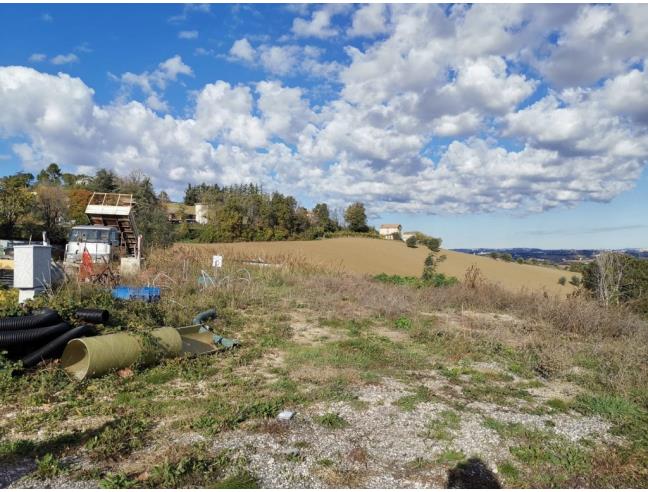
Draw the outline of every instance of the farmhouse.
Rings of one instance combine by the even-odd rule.
[[[394,239],[394,234],[401,235],[402,227],[400,224],[381,224],[379,231],[380,236],[384,239]]]

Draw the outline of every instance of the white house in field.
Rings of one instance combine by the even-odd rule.
[[[397,234],[401,235],[402,231],[402,226],[399,224],[381,224],[379,231],[380,236],[384,239],[393,239],[393,234],[397,233]]]

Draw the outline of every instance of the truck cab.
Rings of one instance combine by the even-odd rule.
[[[109,226],[76,226],[71,229],[65,251],[65,263],[72,264],[80,264],[84,250],[87,249],[94,262],[105,262],[109,263],[113,260],[117,260],[120,256],[121,234],[117,228]]]

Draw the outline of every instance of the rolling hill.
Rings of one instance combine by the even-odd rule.
[[[426,247],[408,248],[403,242],[364,238],[336,238],[312,241],[252,242],[211,244],[199,245],[212,249],[215,254],[224,254],[226,262],[228,256],[245,257],[252,259],[260,258],[269,261],[281,256],[291,256],[316,265],[323,265],[362,274],[375,274],[382,273],[415,276],[421,275],[424,260],[429,252]],[[438,268],[439,272],[463,279],[466,269],[473,265],[477,266],[488,281],[516,291],[523,288],[534,291],[545,290],[550,293],[567,295],[575,288],[570,285],[560,286],[558,281],[561,276],[569,278],[575,274],[554,268],[505,262],[487,257],[478,256],[446,250],[440,252],[448,257]]]

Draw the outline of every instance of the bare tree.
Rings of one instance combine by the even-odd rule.
[[[58,186],[40,185],[36,189],[36,208],[41,219],[42,219],[45,230],[51,235],[58,224],[65,216],[68,210],[68,197],[62,188]]]
[[[598,255],[595,260],[596,268],[596,294],[599,300],[606,306],[613,304],[619,304],[624,282],[624,263],[620,254],[609,252],[605,252]]]

